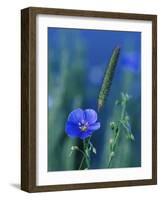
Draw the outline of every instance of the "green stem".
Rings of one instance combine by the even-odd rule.
[[[90,164],[89,163],[89,154],[88,156],[89,152],[88,148],[89,142],[90,139],[86,139],[88,140],[83,140],[83,146],[84,150],[86,157],[85,155],[86,168],[89,168]]]
[[[121,121],[124,119],[125,115],[126,104],[126,100],[125,102],[123,102],[121,116]],[[121,123],[120,124],[121,126]]]
[[[121,121],[124,119],[125,115],[126,105],[126,101],[124,101],[122,107],[121,116],[121,120],[118,122],[117,133],[115,129],[115,135],[114,133],[115,136],[114,141],[112,147],[112,152],[110,152],[110,153],[108,164],[108,169],[110,167],[112,160],[113,159],[116,146],[116,145],[118,142],[120,134],[121,126]]]
[[[83,164],[85,158],[84,154],[83,156],[79,167],[79,171],[80,170]]]
[[[114,156],[110,155],[107,167],[109,168],[112,160],[112,157]]]
[[[129,130],[127,126],[121,121],[120,122],[125,129],[128,136],[129,133]]]
[[[88,146],[89,148],[90,138],[89,138],[85,140],[83,140],[83,151],[79,149],[76,150],[79,151],[83,154],[79,168],[79,171],[81,169],[84,161],[85,161],[86,165],[85,169],[86,168],[89,168],[90,167],[89,156],[89,150]]]
[[[85,158],[86,154],[80,149],[75,149],[78,151],[82,153]]]

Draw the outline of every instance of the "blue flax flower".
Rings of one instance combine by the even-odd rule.
[[[77,109],[76,109],[69,114],[66,124],[66,129],[65,127],[66,132],[69,137],[78,137],[82,139],[84,139],[92,135],[93,132],[100,128],[100,122],[96,122],[97,120],[97,113],[92,109],[87,109],[83,111],[83,110],[79,108]]]

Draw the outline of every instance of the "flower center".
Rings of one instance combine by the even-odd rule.
[[[79,129],[83,132],[85,132],[88,128],[88,122],[85,122],[83,119],[82,121],[78,123],[79,127]]]

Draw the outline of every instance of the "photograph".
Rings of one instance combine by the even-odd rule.
[[[80,29],[53,27],[48,27],[47,33],[48,35],[48,171],[84,170],[117,168],[124,168],[141,167],[141,77],[141,32],[127,31]]]
[[[22,43],[21,60],[21,93],[22,110],[21,123],[21,189],[30,192],[35,192],[103,188],[143,185],[153,185],[157,183],[157,60],[157,16],[148,14],[93,11],[32,7],[21,10],[21,39]]]

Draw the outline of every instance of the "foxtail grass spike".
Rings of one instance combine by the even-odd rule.
[[[109,93],[112,82],[114,75],[114,74],[116,67],[120,52],[120,47],[116,47],[113,51],[113,52],[108,65],[106,70],[105,73],[102,84],[99,95],[98,100],[98,111],[102,108],[105,102],[105,100]]]

